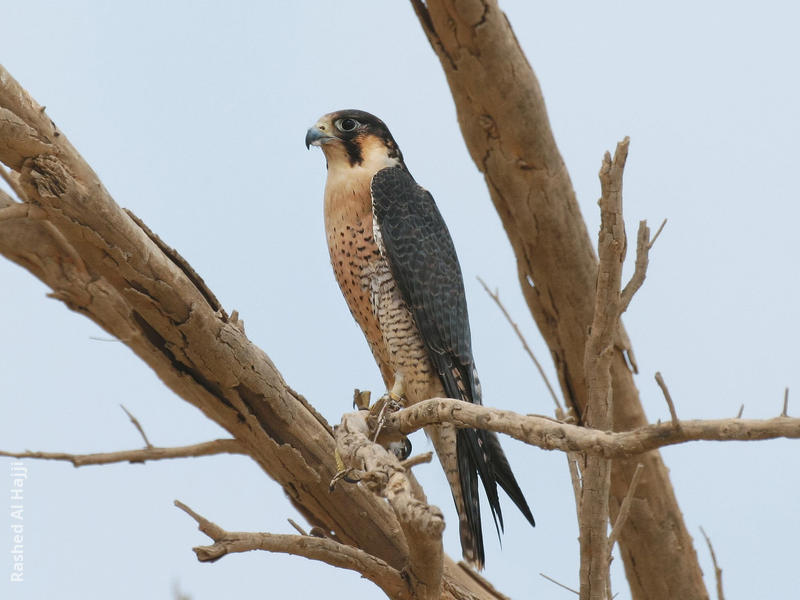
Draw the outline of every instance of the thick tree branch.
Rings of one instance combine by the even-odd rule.
[[[0,219],[0,253],[28,269],[53,289],[52,295],[99,324],[143,359],[173,391],[203,411],[207,416],[229,431],[266,472],[278,481],[294,501],[305,508],[325,529],[400,568],[404,563],[404,549],[396,544],[393,533],[396,522],[390,509],[372,495],[352,485],[329,494],[327,485],[336,470],[333,458],[334,441],[330,427],[301,396],[289,388],[266,354],[250,342],[236,322],[231,322],[188,268],[114,202],[95,174],[48,117],[7,72],[0,67],[0,160],[15,170],[25,203],[1,209],[16,211]]]
[[[122,462],[141,463],[148,461],[179,458],[210,456],[220,454],[249,454],[238,440],[232,439],[218,439],[212,441],[180,447],[158,447],[152,446],[139,449],[127,450],[103,453],[81,454],[75,454],[59,452],[50,452],[30,451],[18,452],[0,451],[0,456],[35,459],[65,461],[71,462],[75,467],[79,467],[91,465],[102,465]]]
[[[188,514],[198,523],[198,529],[214,541],[214,545],[198,546],[192,549],[200,562],[213,562],[228,554],[260,550],[290,554],[324,562],[333,566],[355,571],[378,586],[393,600],[412,600],[408,586],[401,573],[380,559],[354,547],[342,544],[330,539],[304,535],[288,535],[248,532],[229,532],[198,514],[181,502],[176,500],[175,505]]]
[[[337,449],[347,467],[360,471],[359,479],[368,489],[387,499],[397,517],[408,547],[408,558],[407,573],[414,597],[420,600],[437,600],[442,594],[442,533],[444,529],[444,521],[441,511],[436,507],[429,505],[419,497],[407,475],[397,458],[372,440],[374,435],[367,422],[369,415],[366,410],[343,415],[341,425],[336,428]]]
[[[622,208],[622,185],[624,168],[628,152],[629,140],[627,136],[617,147],[612,161],[609,152],[605,154],[600,172],[602,196],[599,201],[601,212],[601,224],[598,241],[599,263],[593,319],[584,357],[584,372],[587,388],[587,404],[583,421],[587,426],[605,431],[612,429],[612,389],[611,366],[614,338],[620,326],[620,317],[625,308],[620,292],[622,271],[627,244]],[[580,545],[580,600],[608,600],[610,595],[608,562],[609,544],[607,537],[611,464],[603,457],[586,453],[584,462],[579,515]],[[649,233],[644,226],[639,237],[647,247]],[[644,281],[644,272],[639,278]]]
[[[587,388],[584,378],[584,360],[589,328],[593,318],[598,264],[568,173],[552,134],[540,85],[508,21],[495,0],[411,0],[420,24],[438,57],[452,93],[463,137],[474,163],[484,176],[493,202],[516,255],[519,281],[524,296],[552,355],[564,397],[580,418],[587,405]],[[611,477],[611,518],[621,504],[638,461],[644,463],[647,475],[639,485],[639,501],[632,509],[619,543],[633,600],[708,599],[691,537],[685,526],[666,468],[657,452],[632,460],[614,461]],[[614,428],[619,431],[643,427],[647,422],[626,356],[633,358],[627,334],[620,325],[611,359]]]
[[[608,458],[635,457],[662,447],[692,441],[750,441],[783,438],[800,439],[800,418],[781,417],[765,420],[731,418],[727,419],[680,421],[680,428],[675,428],[671,422],[647,425],[630,431],[618,432],[603,431],[561,422],[545,416],[525,415],[448,398],[437,398],[427,400],[388,416],[383,431],[409,434],[428,425],[447,422],[463,427],[479,428],[506,434],[519,440],[546,450],[560,450],[566,452],[583,452]]]
[[[357,547],[400,570],[406,564],[407,552],[395,514],[385,501],[359,486],[339,486],[331,493],[328,486],[336,471],[333,430],[303,397],[288,386],[268,356],[248,339],[237,313],[228,316],[188,263],[143,225],[115,203],[93,171],[40,107],[8,73],[0,66],[0,161],[15,171],[23,204],[3,202],[0,212],[0,254],[26,268],[54,291],[50,295],[100,325],[112,336],[129,346],[172,390],[229,432],[260,467],[281,485],[291,501],[313,525],[330,536]],[[439,562],[444,564],[445,588],[483,599],[496,597],[445,556]]]

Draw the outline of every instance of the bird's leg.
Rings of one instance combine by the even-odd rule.
[[[370,409],[369,423],[374,431],[373,442],[379,443],[395,454],[399,460],[405,460],[411,454],[411,444],[407,437],[402,435],[387,439],[379,439],[387,413],[395,412],[403,408],[405,404],[405,383],[402,373],[396,372],[392,389],[386,392]]]
[[[387,391],[370,409],[370,416],[375,417],[380,415],[386,411],[388,406],[390,410],[395,411],[401,409],[405,404],[405,384],[404,377],[401,372],[396,372],[392,389]]]
[[[343,480],[348,483],[358,483],[361,479],[363,473],[356,469],[347,467],[344,462],[339,452],[338,447],[334,451],[334,455],[337,467],[337,472],[334,476],[329,485],[329,489],[332,493],[336,484],[339,480]]]

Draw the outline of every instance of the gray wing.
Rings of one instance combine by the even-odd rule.
[[[480,397],[474,383],[473,363],[470,331],[462,275],[452,239],[431,195],[416,183],[408,172],[400,167],[382,169],[373,178],[371,187],[374,213],[391,270],[402,296],[414,317],[418,328],[435,365],[445,377],[445,367],[457,368],[468,383],[465,400],[480,403]],[[463,398],[454,381],[445,381],[445,389],[452,398]]]
[[[371,188],[374,218],[382,240],[387,261],[402,296],[414,318],[431,360],[437,370],[448,396],[480,404],[481,398],[476,379],[463,280],[455,249],[449,232],[430,193],[416,183],[411,175],[402,167],[381,169],[372,179]],[[458,429],[457,451],[462,494],[476,545],[475,552],[481,565],[484,559],[477,482],[477,475],[482,480],[498,531],[503,523],[496,484],[501,485],[530,522],[534,523],[532,514],[517,483],[495,434],[484,430]]]

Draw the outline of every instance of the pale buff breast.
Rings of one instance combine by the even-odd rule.
[[[329,168],[325,191],[325,225],[331,261],[336,278],[352,314],[364,332],[388,389],[392,386],[395,373],[402,372],[405,379],[407,400],[411,404],[430,397],[443,395],[439,378],[434,376],[433,369],[413,318],[404,303],[374,235],[370,183],[374,172],[389,165],[385,159],[369,160],[367,155],[363,165],[352,166],[342,161],[332,161],[329,156]]]
[[[393,372],[383,340],[378,319],[372,307],[370,287],[370,281],[376,265],[382,259],[373,235],[373,221],[369,186],[372,174],[361,168],[349,173],[329,164],[329,170],[325,190],[325,227],[330,258],[336,279],[352,314],[364,333],[388,387],[393,380]]]

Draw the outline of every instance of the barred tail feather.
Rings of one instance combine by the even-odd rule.
[[[479,477],[487,495],[495,526],[499,537],[504,526],[497,488],[498,482],[504,490],[530,523],[535,526],[534,517],[516,480],[495,433],[483,430],[467,429],[459,429],[457,433],[457,456],[461,489],[465,508],[469,533],[468,539],[472,546],[471,551],[474,555],[473,562],[478,569],[482,568],[485,562],[484,547],[482,533],[478,484]],[[462,532],[462,549],[466,553],[464,534]]]

